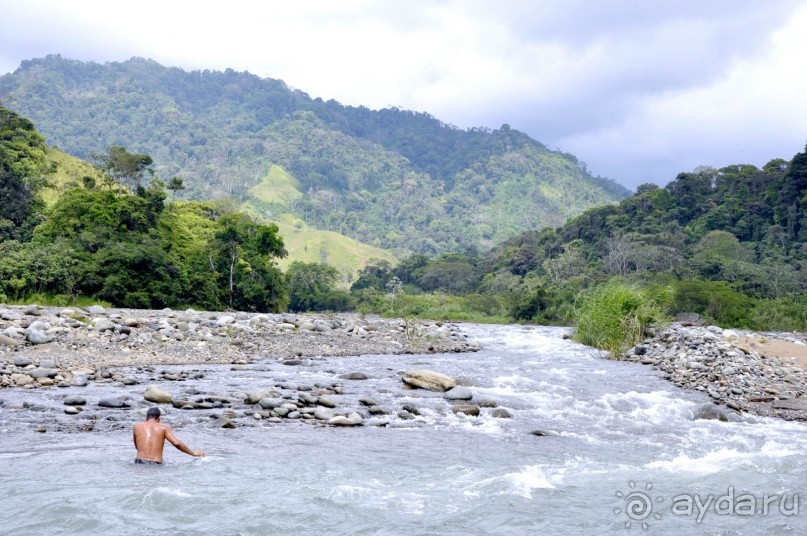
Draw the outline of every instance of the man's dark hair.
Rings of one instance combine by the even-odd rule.
[[[159,418],[161,416],[162,412],[160,408],[158,407],[151,407],[147,412],[146,416],[147,420]]]

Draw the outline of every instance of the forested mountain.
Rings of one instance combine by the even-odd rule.
[[[33,120],[49,142],[83,159],[117,145],[152,157],[157,174],[165,181],[179,175],[187,188],[179,196],[207,200],[224,194],[235,198],[272,220],[288,212],[314,227],[346,234],[363,242],[402,253],[409,251],[432,254],[478,248],[484,250],[524,230],[558,225],[589,208],[613,203],[629,195],[626,189],[611,181],[591,175],[574,156],[550,150],[526,135],[504,125],[496,130],[454,128],[427,114],[395,109],[374,110],[310,98],[306,93],[290,89],[284,82],[239,72],[185,71],[137,58],[120,63],[96,64],[52,56],[24,62],[16,72],[0,77],[0,103]],[[292,175],[297,194],[285,200],[255,194],[267,179],[274,164]]]

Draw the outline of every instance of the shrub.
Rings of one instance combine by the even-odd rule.
[[[776,300],[763,300],[758,302],[751,313],[751,320],[753,329],[767,331],[807,331],[807,299],[803,296],[797,299],[787,298]]]
[[[723,327],[751,327],[751,321],[749,315],[753,308],[754,300],[744,294],[738,292],[731,287],[729,283],[722,281],[706,281],[693,279],[680,281],[674,284],[674,293],[670,308],[673,315],[682,312],[692,312],[700,314],[710,322]]]
[[[575,313],[575,339],[584,344],[606,350],[615,355],[623,352],[644,339],[651,324],[662,322],[666,319],[662,310],[648,294],[637,286],[613,280],[583,293],[579,297]]]

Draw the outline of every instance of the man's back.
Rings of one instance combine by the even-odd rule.
[[[189,455],[197,457],[204,457],[204,452],[199,450],[194,451],[189,448],[181,441],[175,437],[170,427],[160,423],[162,411],[157,407],[152,407],[147,411],[146,421],[135,424],[133,431],[133,438],[137,453],[136,463],[163,463],[163,452],[164,442],[168,441],[179,450]]]
[[[152,419],[135,424],[134,429],[134,442],[137,449],[137,459],[159,463],[163,463],[163,448],[166,437],[166,426]]]

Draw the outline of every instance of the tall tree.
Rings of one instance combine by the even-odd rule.
[[[132,192],[136,192],[141,185],[142,180],[146,174],[153,176],[154,172],[151,167],[153,160],[148,154],[130,153],[122,146],[110,146],[106,153],[95,153],[91,155],[96,166],[108,179],[108,186],[116,183],[120,186],[125,186]]]
[[[185,189],[184,182],[182,178],[178,177],[174,177],[168,182],[167,189],[172,191],[172,202],[175,198],[176,192]]]
[[[278,227],[273,224],[265,225],[254,222],[245,214],[237,213],[220,217],[217,223],[218,229],[215,234],[214,250],[210,255],[211,268],[225,277],[229,307],[266,311],[279,309],[284,305],[285,287],[279,271],[274,266],[273,258],[287,255],[282,239],[278,235]],[[223,267],[223,271],[216,270],[217,265]]]
[[[291,264],[287,273],[290,289],[290,299],[289,308],[293,311],[304,311],[321,309],[326,297],[334,288],[339,278],[339,273],[334,267],[315,263],[305,263],[297,261]]]

